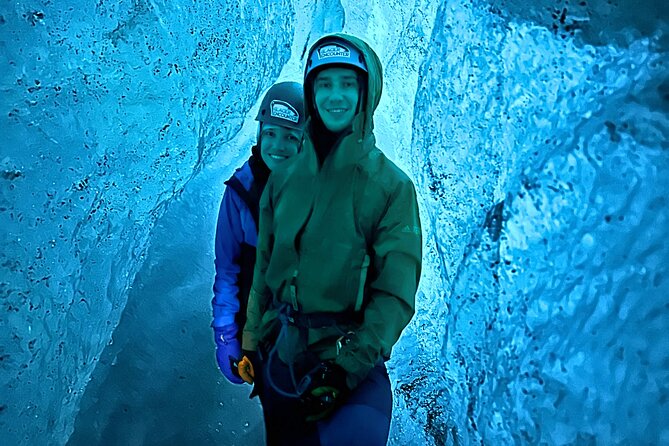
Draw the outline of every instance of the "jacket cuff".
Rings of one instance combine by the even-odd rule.
[[[245,350],[252,351],[256,351],[257,349],[258,340],[257,339],[252,333],[248,331],[244,331],[242,337],[242,349]]]

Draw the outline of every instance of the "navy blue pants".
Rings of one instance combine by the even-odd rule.
[[[384,363],[380,363],[370,371],[368,375],[348,397],[342,405],[326,419],[316,422],[305,422],[300,401],[280,395],[267,383],[265,366],[261,367],[263,375],[257,384],[264,415],[267,439],[267,446],[323,446],[344,445],[385,446],[388,439],[392,407],[392,396],[388,374]],[[272,364],[272,376],[274,384],[283,389],[292,389],[289,368],[277,358]]]

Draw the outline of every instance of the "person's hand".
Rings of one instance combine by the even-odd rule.
[[[255,352],[246,352],[245,350],[243,358],[239,361],[238,366],[238,374],[243,380],[245,382],[249,384],[253,384],[255,379],[255,374],[253,364],[251,357],[255,356]]]
[[[348,388],[346,384],[346,373],[344,369],[337,365],[331,362],[323,362],[311,373],[304,378],[301,385],[307,387],[301,399],[306,413],[306,421],[318,421],[328,416],[341,402],[348,393]]]
[[[234,323],[221,327],[214,327],[215,341],[217,346],[216,350],[216,354],[218,365],[223,375],[233,384],[241,384],[244,382],[237,372],[237,362],[241,356],[241,348],[240,343],[236,336],[238,331],[238,326]]]

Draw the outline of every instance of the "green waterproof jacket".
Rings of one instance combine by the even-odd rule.
[[[278,305],[288,303],[303,313],[355,311],[362,315],[361,322],[352,322],[347,327],[309,329],[305,346],[322,360],[333,360],[348,372],[347,385],[353,389],[381,359],[389,357],[391,349],[412,317],[421,269],[422,245],[420,221],[415,189],[411,180],[376,147],[372,119],[382,91],[382,69],[378,57],[366,43],[354,37],[338,34],[361,50],[368,68],[368,85],[365,111],[354,118],[351,132],[334,147],[320,168],[310,135],[306,132],[301,152],[288,163],[272,172],[261,201],[259,237],[253,283],[243,335],[243,349],[254,351],[260,341],[274,342],[277,328]],[[349,342],[339,349],[336,341],[343,331],[352,331]]]

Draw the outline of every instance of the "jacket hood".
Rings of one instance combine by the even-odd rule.
[[[367,69],[367,86],[363,90],[366,95],[365,106],[364,112],[357,115],[353,123],[353,133],[361,132],[365,137],[371,135],[374,127],[373,120],[373,114],[379,103],[382,92],[383,78],[381,63],[377,55],[371,47],[364,41],[354,36],[341,33],[332,33],[324,36],[318,39],[311,47],[307,54],[311,55],[323,41],[335,37],[349,43],[358,49],[363,55]],[[305,113],[307,120],[311,119],[316,106],[313,102],[313,80],[307,82],[306,69],[304,83],[306,108]]]

